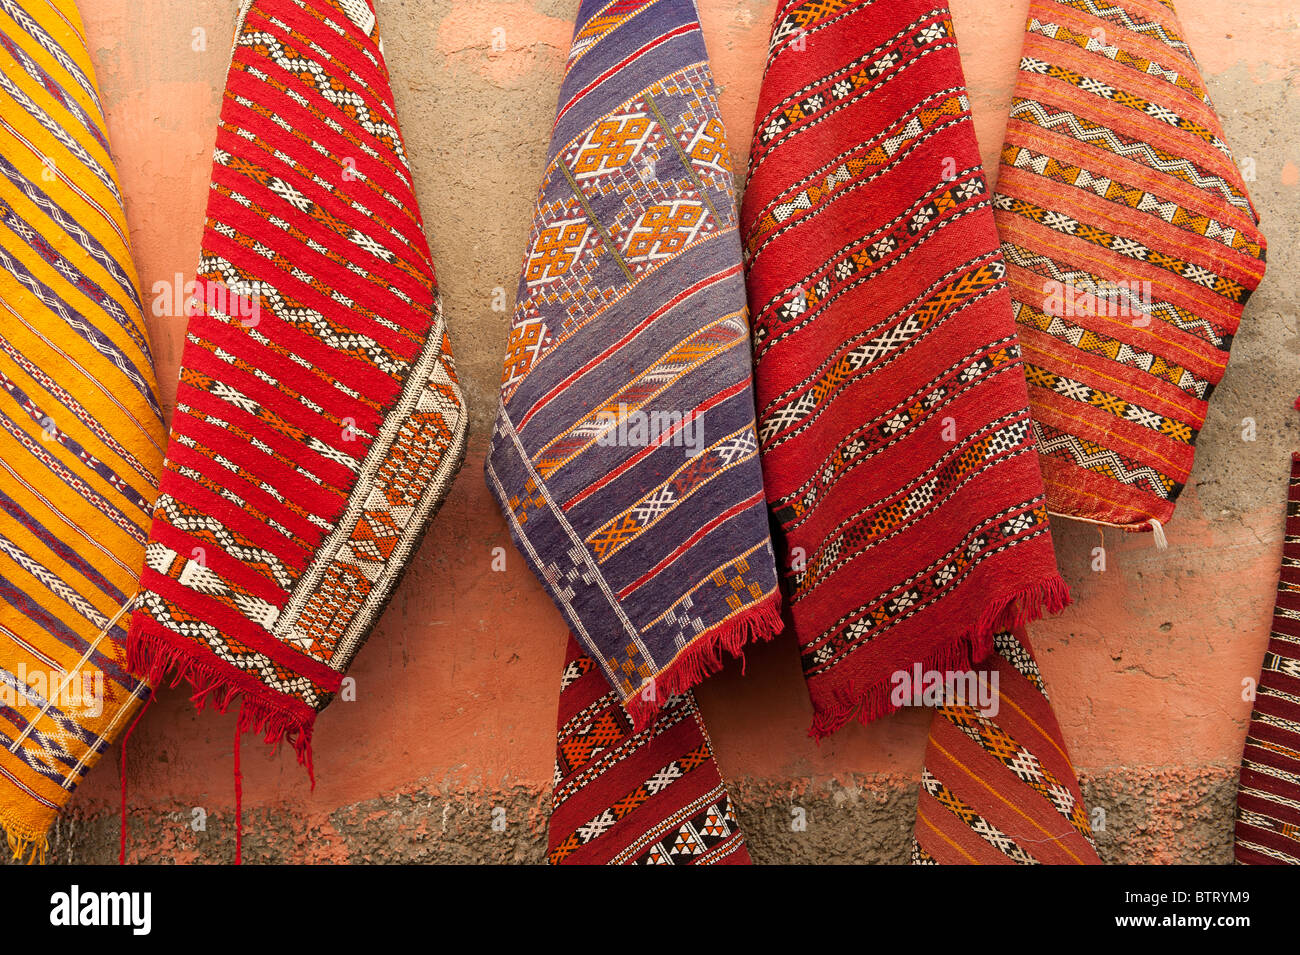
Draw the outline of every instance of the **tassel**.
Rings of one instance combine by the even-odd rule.
[[[1155,545],[1158,551],[1164,551],[1168,549],[1168,541],[1164,532],[1161,522],[1155,518],[1151,518],[1149,522],[1152,530]]]
[[[235,735],[234,748],[234,774],[235,796],[236,834],[236,854],[235,865],[242,865],[242,776],[240,760],[240,744],[243,728],[237,720]]]
[[[152,690],[150,696],[146,699],[122,740],[120,760],[121,808],[119,859],[119,865],[126,865],[128,832],[127,789],[126,773],[127,759],[127,747],[132,734],[154,699]]]

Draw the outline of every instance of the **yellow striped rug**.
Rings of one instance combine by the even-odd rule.
[[[81,19],[72,0],[0,0],[0,825],[16,858],[44,859],[49,827],[93,764],[124,730],[151,688],[125,672],[125,608],[134,595],[161,463],[164,429],[122,202]]]

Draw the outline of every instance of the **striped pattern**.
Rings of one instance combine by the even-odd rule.
[[[1235,853],[1238,863],[1300,865],[1300,453],[1292,458],[1282,560],[1274,618],[1255,694],[1255,700],[1242,758],[1236,816]]]
[[[651,724],[639,731],[634,728],[618,693],[610,688],[599,668],[570,634],[562,679],[557,731],[557,751],[547,859],[551,864],[622,865],[746,864],[750,861],[731,801],[714,760],[711,743],[691,692],[668,699]]]
[[[1170,517],[1191,470],[1196,436],[1205,422],[1211,392],[1222,378],[1243,308],[1264,273],[1265,244],[1253,206],[1172,5],[1166,0],[1033,0],[1001,160],[995,210],[1019,325],[1049,507],[1054,513],[1131,530],[1158,530]]]
[[[240,700],[239,730],[261,733],[269,743],[288,738],[310,770],[310,738],[315,715],[333,699],[352,660],[372,629],[464,455],[466,420],[432,265],[403,147],[373,10],[367,0],[249,0],[242,7],[220,116],[195,306],[183,353],[177,404],[129,647],[131,669],[158,679],[171,669],[221,709]]]
[[[995,631],[1064,606],[1068,593],[1055,564],[1011,303],[949,11],[945,6],[916,0],[783,1],[776,12],[757,114],[742,215],[756,372],[759,446],[769,507],[781,530],[779,559],[815,715],[812,733],[824,737],[856,717],[864,723],[890,712],[892,675],[917,663],[946,670],[988,655]]]
[[[950,700],[938,709],[932,722],[922,774],[912,852],[913,864],[1100,864],[1078,782],[1024,628],[997,633],[989,661],[976,672],[992,688],[995,677],[997,690],[987,710],[968,704],[972,701]]]
[[[487,483],[507,518],[511,535],[579,640],[642,730],[665,702],[702,680],[751,639],[769,637],[779,628],[777,580],[763,499],[748,350],[749,337],[730,158],[693,0],[586,0],[580,8],[507,343],[499,410],[485,467]]]
[[[93,764],[125,730],[151,686],[125,671],[126,610],[135,593],[161,464],[164,430],[123,208],[95,78],[78,12],[72,0],[0,0],[0,825],[16,858],[43,858],[49,826]]]

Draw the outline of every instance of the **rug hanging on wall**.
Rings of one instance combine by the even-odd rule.
[[[857,716],[863,723],[893,711],[891,677],[919,662],[925,669],[962,669],[990,653],[994,633],[1065,606],[1069,594],[1055,564],[1011,303],[950,14],[940,3],[900,0],[890,3],[780,4],[760,94],[742,215],[755,359],[759,438],[768,503],[778,528],[778,555],[815,715],[814,736],[829,734]]]
[[[91,60],[77,8],[71,0],[0,1],[0,427],[0,825],[15,858],[44,859],[49,828],[89,769],[128,726],[151,687],[125,670],[127,610],[135,593],[160,469],[165,432],[120,192]]]
[[[347,668],[370,632],[462,460],[467,420],[371,6],[358,0],[255,0],[242,8],[219,121],[207,218],[167,457],[128,647],[131,670],[158,680],[171,670],[220,710],[239,700],[239,731],[290,742],[310,770],[310,738],[315,716],[337,694]]]
[[[922,775],[912,852],[913,864],[1100,864],[1080,788],[1025,629],[1019,628],[996,634],[994,650],[986,665],[974,672],[980,685],[958,683],[933,718]]]
[[[694,4],[689,0],[615,4],[584,0],[579,11],[510,329],[498,417],[484,471],[517,544],[563,614],[571,630],[627,708],[639,732],[669,700],[703,679],[751,639],[770,637],[780,626],[777,584],[757,456],[745,301],[731,163]]]
[[[1158,546],[1192,466],[1194,447],[1214,388],[1222,378],[1244,305],[1264,274],[1265,244],[1254,208],[1176,14],[1168,0],[1033,0],[1002,154],[995,203],[1004,257],[1008,261],[1050,511],[1132,531],[1155,531]]]
[[[1254,705],[1242,758],[1236,811],[1235,858],[1241,864],[1300,864],[1300,453],[1292,456],[1282,561],[1273,624],[1255,692]]]
[[[751,861],[731,801],[714,759],[711,743],[691,691],[667,700],[648,727],[636,732],[619,693],[611,688],[597,665],[570,634],[561,686],[552,813],[549,824],[548,859],[552,864],[632,864],[636,865],[747,864]]]

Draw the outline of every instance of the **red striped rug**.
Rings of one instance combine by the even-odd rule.
[[[933,718],[921,781],[912,857],[916,864],[1100,864],[1080,788],[1025,630],[1019,629],[995,635],[995,652],[978,672],[998,683],[989,707],[958,701],[942,706]]]
[[[1281,569],[1272,629],[1263,661],[1242,759],[1236,814],[1235,853],[1237,861],[1244,864],[1300,864],[1300,453],[1292,457]]]
[[[1064,607],[1068,588],[1057,572],[1006,277],[950,15],[944,5],[925,1],[806,3],[787,0],[778,6],[760,97],[742,216],[753,332],[760,452],[793,626],[815,712],[813,734],[824,737],[855,717],[865,722],[891,712],[891,677],[919,662],[925,669],[961,669],[987,656],[997,631]]]
[[[464,455],[466,420],[434,274],[371,6],[367,0],[246,0],[242,7],[220,115],[198,274],[198,308],[187,329],[175,415],[127,651],[131,669],[157,680],[171,671],[219,709],[240,702],[239,730],[290,742],[307,765],[315,716],[337,695],[349,665],[371,631]]]
[[[617,692],[612,690],[594,662],[570,635],[561,686],[552,813],[549,826],[548,860],[553,864],[747,864],[751,861],[725,785],[715,762],[710,741],[691,692],[668,699],[649,726],[637,732]]]
[[[1244,306],[1264,273],[1265,244],[1247,188],[1170,0],[1033,0],[1001,158],[995,206],[1027,367],[1031,404],[1050,510],[1068,517],[1155,533],[1158,546],[1192,467],[1195,442],[1206,419],[1211,392],[1222,378]]]

